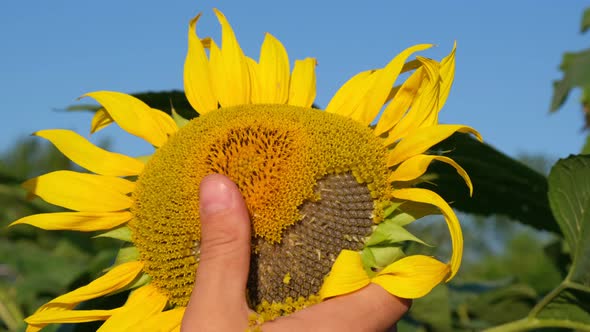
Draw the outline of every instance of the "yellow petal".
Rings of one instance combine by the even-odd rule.
[[[424,174],[432,161],[435,160],[443,162],[448,164],[455,168],[456,170],[466,183],[470,191],[470,195],[472,195],[473,189],[471,181],[466,171],[452,159],[444,156],[428,155],[418,155],[413,157],[412,157],[400,164],[397,169],[390,174],[389,178],[389,182],[404,181],[410,181],[416,179]]]
[[[96,111],[92,119],[90,132],[91,134],[97,132],[102,129],[103,129],[115,121],[113,119],[104,108],[100,108],[100,109]]]
[[[264,42],[261,47],[260,56],[258,67],[258,72],[261,91],[258,100],[252,99],[252,103],[265,104],[286,104],[289,92],[289,84],[290,68],[288,55],[284,47],[278,39],[267,32]]]
[[[404,116],[414,100],[420,87],[425,81],[423,78],[423,68],[418,68],[401,86],[390,103],[386,107],[375,128],[375,135],[378,136],[389,130],[398,123],[403,116]]]
[[[251,85],[251,99],[253,103],[258,103],[256,102],[262,100],[262,87],[263,83],[261,80],[259,73],[259,67],[255,60],[249,57],[246,57],[247,64],[248,66]]]
[[[313,58],[307,58],[303,60],[296,60],[290,81],[288,105],[304,107],[311,107],[316,97],[316,77],[315,68],[318,62]]]
[[[333,98],[347,98],[354,97],[349,102],[337,99],[334,104],[330,103],[325,110],[353,118],[363,124],[369,125],[380,111],[382,106],[385,102],[394,83],[401,71],[407,58],[416,52],[430,48],[433,45],[425,44],[419,44],[405,50],[388,63],[388,65],[382,69],[375,72],[372,79],[365,81],[366,86],[351,85],[357,90],[350,90],[340,96],[340,89]]]
[[[21,185],[33,194],[52,204],[78,211],[83,211],[106,212],[123,210],[128,208],[132,205],[132,200],[127,194],[134,190],[135,183],[121,178],[80,173],[71,171],[56,171],[28,180]]]
[[[428,294],[432,289],[446,278],[450,271],[449,266],[430,257],[421,255],[413,255],[401,259],[391,264],[378,273],[370,282],[380,285],[391,294],[399,297],[413,299],[421,297]]]
[[[120,308],[109,310],[46,310],[35,314],[25,319],[28,324],[37,325],[43,325],[55,323],[81,323],[107,319],[120,310]]]
[[[249,72],[245,57],[232,29],[225,16],[219,10],[214,9],[215,13],[222,28],[221,62],[219,65],[221,75],[216,82],[223,82],[223,86],[218,84],[216,90],[219,102],[223,107],[248,104],[250,103],[250,85]]]
[[[452,84],[454,79],[455,67],[456,41],[450,54],[441,61],[440,75],[441,77],[441,85],[439,99],[439,107],[442,108],[446,102],[451,89]]]
[[[388,141],[395,141],[407,135],[411,132],[419,128],[437,124],[439,107],[438,106],[439,91],[440,87],[439,65],[436,61],[419,57],[423,63],[424,75],[424,81],[413,102],[410,109],[407,113],[388,133]]]
[[[113,176],[125,176],[138,175],[143,171],[144,165],[142,162],[136,159],[122,154],[110,152],[96,146],[75,132],[68,130],[54,129],[56,130],[42,130],[35,133],[36,136],[42,137],[48,140],[67,157],[74,162],[84,168],[98,174]]]
[[[209,43],[209,67],[210,77],[215,95],[216,95],[218,100],[218,105],[220,102],[220,94],[224,93],[225,85],[225,68],[223,67],[222,54],[221,50],[217,45],[214,40],[211,39]]]
[[[131,212],[125,211],[119,212],[63,212],[38,214],[24,217],[10,224],[10,226],[21,224],[27,224],[47,230],[71,230],[87,232],[93,231],[110,229],[118,226],[130,220],[133,216]]]
[[[203,44],[196,33],[196,24],[201,15],[199,14],[190,21],[188,35],[188,49],[184,67],[184,82],[185,94],[191,105],[198,113],[203,114],[216,109],[218,105],[217,97],[215,95],[209,69],[209,64]]]
[[[352,113],[352,118],[366,125],[370,125],[381,109],[385,102],[388,96],[390,91],[402,69],[406,61],[413,53],[430,48],[433,45],[427,44],[419,44],[411,47],[405,50],[394,58],[385,68],[377,73],[378,77],[373,86],[364,97],[357,109]]]
[[[153,315],[148,319],[144,320],[143,323],[136,326],[136,331],[155,332],[164,332],[175,331],[181,324],[184,313],[186,308],[182,307],[177,308],[166,311]]]
[[[53,311],[58,310],[70,310],[80,303],[87,300],[93,299],[110,294],[121,289],[133,281],[143,268],[144,263],[135,261],[122,264],[115,267],[110,270],[104,275],[96,279],[88,284],[54,299],[39,308],[36,313],[27,319],[35,319],[36,316],[44,311],[49,310]]]
[[[324,281],[320,290],[319,294],[322,300],[328,298],[353,292],[362,288],[368,285],[370,280],[363,267],[360,254],[357,252],[349,250],[342,250],[333,265],[330,272]]]
[[[113,332],[122,331],[120,332],[131,331],[137,325],[162,311],[166,305],[168,298],[158,290],[155,286],[149,284],[136,290],[131,294],[123,307],[116,313],[111,316],[101,327],[98,332],[104,331]]]
[[[458,270],[461,263],[463,250],[463,240],[461,226],[454,212],[444,199],[430,190],[417,188],[406,188],[406,189],[393,190],[392,196],[397,199],[429,204],[437,207],[443,215],[449,229],[453,250],[450,262],[451,268],[451,273],[447,280],[452,279]]]
[[[103,106],[109,114],[123,129],[131,134],[142,138],[156,147],[162,146],[175,131],[165,131],[164,128],[177,128],[172,118],[168,116],[155,115],[151,108],[139,99],[129,95],[117,92],[101,91],[97,91],[85,95],[93,98]]]
[[[47,324],[41,324],[39,325],[28,325],[25,331],[26,332],[37,332],[42,330]]]
[[[350,117],[358,105],[371,88],[377,77],[375,70],[371,70],[367,71],[364,71],[357,74],[343,84],[330,101],[325,111],[331,113],[335,113],[346,117]]]
[[[431,147],[436,144],[447,138],[456,132],[466,133],[470,133],[476,136],[480,141],[482,140],[480,134],[474,129],[468,126],[462,125],[436,125],[417,129],[406,136],[390,151],[388,156],[387,165],[393,166],[416,155],[422,154]],[[396,142],[390,141],[387,138],[383,144],[387,146]]]

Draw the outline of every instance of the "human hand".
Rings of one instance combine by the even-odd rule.
[[[220,175],[210,175],[202,180],[200,190],[201,232],[200,259],[194,288],[182,322],[182,332],[201,331],[246,331],[248,327],[248,316],[252,312],[247,303],[245,293],[250,261],[250,221],[245,203],[236,185],[227,177]],[[409,308],[410,301],[392,296],[379,286],[372,284],[356,292],[333,298],[281,318],[263,324],[262,328],[264,332],[283,331],[386,331],[391,328],[395,329],[395,324]]]

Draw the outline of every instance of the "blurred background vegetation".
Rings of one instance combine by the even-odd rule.
[[[439,286],[428,296],[415,302],[409,314],[399,325],[399,331],[517,331],[530,329],[590,331],[590,243],[590,214],[565,207],[563,200],[578,200],[582,209],[590,207],[590,162],[587,156],[590,151],[590,136],[580,155],[563,160],[555,166],[554,156],[526,155],[511,158],[493,147],[478,142],[464,135],[457,134],[433,148],[433,152],[445,151],[468,171],[473,181],[475,193],[472,199],[452,168],[439,164],[430,166],[428,175],[437,186],[424,184],[439,193],[460,212],[465,239],[464,263],[456,279],[449,284]],[[5,227],[11,222],[29,214],[59,210],[37,199],[29,199],[19,185],[26,179],[59,169],[76,169],[74,165],[49,144],[33,138],[24,138],[2,152],[0,162],[0,331],[24,331],[23,319],[48,300],[91,281],[112,262],[120,245],[118,241],[74,232],[48,232],[24,225],[12,228]],[[590,128],[590,49],[564,55],[562,64],[563,78],[555,82],[550,111],[558,111],[571,89],[578,88],[583,91],[581,106],[584,121],[580,127]],[[185,117],[190,117],[190,107],[181,91],[135,94],[152,107],[169,111],[171,100],[177,112]],[[437,217],[413,225],[413,231],[428,243],[450,243],[445,223]],[[119,306],[127,297],[124,293],[82,305],[86,308]],[[90,323],[73,326],[49,326],[43,331],[94,331],[98,325]],[[451,251],[449,245],[434,248],[410,247],[409,251],[445,256]],[[582,33],[590,27],[590,10],[583,15]],[[579,234],[568,234],[564,229],[574,221]],[[77,105],[71,111],[88,110],[88,106]],[[558,190],[566,196],[555,195]]]

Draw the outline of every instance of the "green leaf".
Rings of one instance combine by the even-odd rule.
[[[139,252],[137,248],[133,246],[128,246],[130,247],[125,247],[120,249],[118,254],[115,260],[115,262],[114,266],[128,262],[138,260],[139,256]]]
[[[505,323],[525,317],[537,302],[538,297],[534,289],[528,285],[524,284],[514,284],[484,292],[469,301],[467,305],[470,317],[480,320],[492,325],[496,325]]]
[[[491,329],[488,331],[514,331],[537,328],[545,328],[552,327],[576,329],[582,331],[590,331],[590,184],[590,155],[579,155],[558,161],[551,171],[549,178],[549,200],[551,208],[569,246],[572,263],[566,278],[534,307],[526,318]]]
[[[585,227],[585,223],[590,223],[590,156],[582,156],[572,157],[559,161],[553,168],[548,178],[549,184],[549,200],[552,211],[567,242],[574,254],[573,260],[576,259],[575,249],[584,245],[581,240],[582,233]]]
[[[413,241],[424,245],[428,245],[412,234],[403,227],[390,220],[385,220],[379,224],[365,244],[367,246],[387,245],[394,244],[405,241]]]
[[[431,153],[443,154],[453,159],[465,169],[471,178],[474,189],[473,197],[469,197],[469,193],[462,180],[457,174],[455,169],[443,163],[433,163],[429,168],[427,174],[435,176],[434,184],[425,183],[421,185],[440,194],[447,201],[452,203],[452,207],[464,212],[487,216],[498,214],[507,216],[538,229],[559,233],[559,228],[553,217],[549,208],[547,194],[547,181],[544,176],[487,144],[480,142],[465,134],[455,134],[432,148]]]
[[[583,89],[590,86],[590,48],[579,52],[568,52],[564,54],[560,68],[563,73],[563,79],[554,82],[554,90],[550,108],[550,112],[557,111],[566,100],[571,90],[572,89],[577,87]]]
[[[373,277],[376,273],[376,272],[390,264],[406,256],[401,247],[401,246],[390,245],[388,246],[381,246],[365,247],[361,252],[361,259],[365,270],[370,277]]]
[[[131,240],[131,236],[132,236],[130,228],[126,226],[121,226],[101,234],[95,236],[96,238],[100,237],[104,237],[116,239],[128,242],[132,242]]]
[[[172,108],[172,117],[176,124],[178,128],[181,128],[185,126],[190,120],[187,119],[178,114],[174,108]]]
[[[590,154],[590,135],[588,135],[586,139],[586,141],[582,149],[581,154]]]
[[[581,24],[581,32],[583,33],[587,31],[590,26],[590,8],[589,8],[584,11]]]

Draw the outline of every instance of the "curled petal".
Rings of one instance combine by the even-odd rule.
[[[28,180],[21,185],[33,194],[52,204],[79,211],[85,211],[104,212],[124,210],[130,207],[132,203],[132,199],[125,194],[132,192],[136,183],[121,178],[81,173],[70,171],[56,171]]]
[[[328,298],[353,292],[366,286],[371,282],[363,267],[361,257],[359,253],[351,250],[342,250],[333,265],[330,272],[324,281],[320,290],[319,294],[322,300]]]
[[[450,262],[451,273],[447,279],[447,282],[454,277],[460,266],[463,252],[463,240],[461,227],[457,218],[454,212],[444,199],[443,199],[437,194],[427,189],[415,188],[406,188],[392,191],[392,196],[397,199],[428,204],[435,206],[440,210],[444,217],[450,233],[453,251]]]
[[[428,155],[417,155],[401,163],[396,170],[391,173],[389,177],[389,182],[404,181],[410,181],[416,179],[424,174],[432,161],[435,160],[449,164],[455,169],[464,180],[468,187],[471,195],[473,191],[473,187],[470,179],[466,171],[452,159],[444,156]]]
[[[444,281],[450,272],[449,266],[431,257],[420,255],[413,255],[401,259],[387,266],[374,277],[370,282],[380,285],[391,294],[399,297],[411,299],[419,298],[428,294],[435,286]]]
[[[433,45],[425,44],[420,44],[407,49],[398,55],[382,69],[375,71],[373,75],[369,76],[370,79],[366,80],[362,83],[355,80],[354,84],[348,84],[348,82],[338,91],[326,109],[327,112],[333,112],[345,116],[350,117],[365,125],[369,125],[378,113],[385,102],[394,83],[401,71],[407,58],[416,52],[430,48]],[[349,98],[354,96],[354,100]]]
[[[423,77],[423,69],[418,68],[400,87],[391,101],[386,107],[375,128],[375,135],[379,136],[385,132],[389,131],[393,127],[400,121],[412,104],[420,87],[427,82]]]
[[[438,120],[438,112],[440,108],[438,103],[440,86],[439,63],[433,60],[419,57],[417,58],[424,64],[422,65],[424,76],[422,84],[409,110],[405,115],[388,133],[387,142],[397,140],[404,137],[418,128],[435,125]]]
[[[69,130],[55,129],[53,130],[42,130],[35,133],[34,135],[45,138],[55,145],[64,155],[77,164],[97,174],[113,176],[125,176],[138,175],[143,171],[144,165],[141,161],[131,157],[117,153],[110,152],[96,146],[78,134]]]
[[[449,95],[454,78],[455,68],[456,41],[452,50],[448,56],[444,58],[441,62],[440,74],[441,80],[441,85],[439,99],[439,107],[442,108],[446,102]]]
[[[474,129],[468,126],[462,125],[437,125],[433,126],[423,127],[412,132],[397,143],[393,149],[389,152],[387,160],[387,166],[393,166],[399,164],[399,163],[412,157],[423,153],[431,147],[452,135],[454,132],[470,133],[476,136],[481,141],[482,139],[479,133]],[[384,144],[389,145],[394,143],[386,140]]]
[[[103,129],[115,121],[113,119],[104,108],[100,108],[100,109],[96,111],[91,121],[91,125],[90,132],[92,134],[99,131]]]

